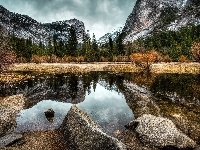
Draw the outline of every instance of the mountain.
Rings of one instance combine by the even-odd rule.
[[[57,40],[61,39],[65,41],[67,40],[69,33],[70,28],[72,25],[75,29],[77,38],[79,42],[81,42],[83,37],[86,33],[85,31],[85,27],[83,22],[76,19],[72,19],[63,21],[59,21],[51,23],[45,23],[43,24],[38,22],[30,17],[29,16],[11,12],[7,10],[7,9],[0,5],[0,26],[1,26],[6,29],[12,34],[20,38],[24,38],[26,39],[30,38],[32,39],[34,43],[39,43],[40,41],[46,45],[49,41],[53,39],[53,37],[57,39]]]
[[[109,37],[111,37],[113,41],[114,40],[115,40],[118,34],[121,33],[123,28],[121,27],[119,27],[119,28],[115,30],[110,33],[107,33],[98,39],[98,43],[101,44],[108,43],[109,41]]]
[[[189,24],[200,24],[200,8],[199,1],[197,0],[160,0],[155,1],[153,0],[137,0],[132,12],[128,17],[126,21],[125,25],[122,31],[126,34],[125,41],[133,41],[140,37],[142,37],[146,36],[150,34],[154,31],[176,30]]]

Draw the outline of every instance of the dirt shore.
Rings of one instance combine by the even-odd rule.
[[[100,71],[106,71],[125,72],[136,72],[140,70],[142,68],[135,66],[137,65],[128,62],[122,63],[112,63],[106,62],[108,63],[95,62],[97,63],[44,63],[38,64],[32,63],[28,63],[14,64],[8,68],[11,71],[29,71],[46,72],[50,72],[57,73],[62,72],[60,73],[71,72],[81,72]],[[156,73],[192,73],[199,74],[200,72],[200,63],[186,63],[172,62],[170,63],[159,63],[153,64],[150,66],[151,72]]]
[[[115,63],[107,62],[95,62],[93,63],[43,63],[39,64],[33,63],[24,63],[14,64],[8,67],[9,72],[5,73],[0,73],[0,82],[5,82],[3,83],[10,82],[8,83],[15,82],[16,82],[27,79],[32,77],[29,75],[23,75],[17,72],[33,72],[38,74],[43,73],[48,73],[55,74],[71,72],[72,73],[85,73],[93,71],[101,71],[122,72],[138,72],[142,70],[143,69],[129,62],[119,62]],[[194,74],[200,74],[200,63],[186,63],[172,62],[170,63],[159,63],[151,64],[150,67],[150,72],[158,74],[165,73]]]
[[[136,72],[139,68],[134,65],[130,63],[101,63],[97,62],[99,63],[44,63],[38,64],[32,63],[28,63],[14,64],[11,66],[9,68],[10,71],[30,71],[43,72],[56,73],[75,72],[81,72],[100,71],[107,71],[126,72]]]

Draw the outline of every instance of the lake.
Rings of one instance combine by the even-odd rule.
[[[67,74],[41,74],[39,75],[35,74],[32,78],[18,83],[8,84],[1,83],[0,92],[1,97],[9,96],[17,94],[24,94],[26,97],[24,108],[17,114],[16,121],[17,125],[13,131],[17,133],[31,131],[42,131],[58,129],[61,125],[71,106],[75,104],[82,110],[88,114],[93,120],[99,124],[103,131],[112,136],[117,136],[113,133],[117,131],[123,132],[126,124],[143,114],[161,115],[165,117],[174,118],[175,115],[180,114],[193,126],[189,126],[187,130],[188,134],[196,140],[200,139],[200,112],[200,75],[184,74],[155,74],[133,73],[94,72],[79,74],[65,73]],[[44,111],[48,110],[49,108],[53,109],[55,113],[54,118],[51,120],[45,117]],[[196,132],[192,131],[195,129]]]

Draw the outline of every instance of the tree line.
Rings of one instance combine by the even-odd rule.
[[[109,42],[100,45],[98,44],[94,33],[93,32],[92,39],[89,34],[88,32],[85,36],[84,34],[81,42],[78,42],[75,29],[72,25],[69,33],[68,40],[66,41],[62,40],[58,40],[58,39],[55,34],[53,37],[48,39],[48,44],[44,45],[41,40],[38,44],[33,43],[31,38],[26,39],[15,37],[17,36],[12,35],[10,39],[13,50],[17,55],[17,56],[20,60],[25,62],[29,62],[35,58],[38,57],[38,59],[47,59],[53,56],[54,57],[60,58],[69,59],[69,61],[76,61],[76,58],[82,58],[82,61],[90,62],[99,61],[113,61],[113,57],[119,55],[125,55],[124,45],[123,43],[122,34],[119,33],[118,37],[117,37],[116,41],[112,40],[111,36],[110,38],[109,36]]]
[[[25,39],[14,36],[14,34],[7,33],[7,37],[2,33],[6,32],[1,28],[0,37],[1,37],[0,44],[0,52],[1,64],[5,62],[34,62],[38,63],[43,62],[79,62],[86,61],[84,62],[113,61],[130,61],[137,62],[138,58],[141,58],[140,61],[148,61],[152,60],[157,61],[162,61],[161,57],[166,58],[171,61],[176,61],[183,60],[200,61],[199,51],[200,35],[199,37],[200,29],[200,25],[190,25],[186,27],[183,27],[177,31],[155,31],[149,36],[144,38],[140,38],[133,42],[127,42],[125,44],[123,40],[126,34],[122,33],[118,33],[117,37],[113,40],[110,36],[107,43],[98,44],[94,33],[91,38],[89,34],[83,35],[83,40],[78,42],[75,29],[72,25],[69,32],[68,41],[58,40],[55,35],[51,38],[48,39],[48,43],[46,45],[41,41],[37,44],[33,42],[31,38]]]

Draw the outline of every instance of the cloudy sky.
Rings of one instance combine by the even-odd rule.
[[[86,30],[90,30],[90,34],[95,33],[96,37],[98,38],[106,33],[110,32],[124,25],[126,20],[128,16],[132,11],[136,0],[0,0],[0,5],[2,5],[10,11],[28,15],[34,19],[40,22],[44,23],[57,21],[61,21],[75,18],[80,20],[85,23]]]

